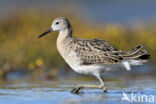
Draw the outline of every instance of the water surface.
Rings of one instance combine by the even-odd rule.
[[[135,94],[147,95],[147,97],[150,95],[154,96],[155,100],[156,98],[156,81],[154,76],[144,75],[133,75],[133,77],[130,75],[122,77],[121,75],[116,78],[106,78],[105,83],[108,88],[109,89],[107,93],[103,93],[103,91],[98,89],[88,90],[87,89],[80,91],[80,93],[76,95],[76,94],[69,93],[73,87],[79,84],[99,84],[97,81],[89,77],[79,77],[81,76],[73,77],[69,77],[57,79],[53,79],[48,81],[46,80],[40,80],[42,81],[36,80],[26,80],[22,79],[6,81],[5,82],[1,82],[0,93],[0,104],[52,104],[82,104],[112,103],[117,103],[128,102],[126,101],[121,101],[121,100],[123,96],[123,92],[127,94],[130,98],[132,92]]]

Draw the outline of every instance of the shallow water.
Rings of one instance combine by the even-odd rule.
[[[128,103],[128,101],[121,101],[121,100],[123,96],[123,92],[130,98],[133,91],[133,94],[138,96],[145,95],[147,96],[147,99],[144,99],[143,98],[143,103],[146,103],[146,101],[149,102],[150,96],[154,96],[154,100],[156,100],[156,81],[154,76],[144,75],[139,75],[134,76],[134,74],[132,78],[132,76],[128,76],[124,77],[118,76],[118,78],[107,78],[105,81],[106,86],[108,87],[108,92],[104,94],[102,90],[95,89],[89,90],[85,89],[81,91],[78,95],[70,93],[71,89],[75,86],[79,84],[97,84],[99,83],[95,80],[89,77],[79,77],[81,76],[73,77],[69,77],[57,79],[49,80],[51,81],[43,80],[39,81],[33,80],[23,80],[25,79],[18,80],[14,80],[6,81],[1,83],[0,92],[0,104],[52,104],[82,104],[112,103]]]

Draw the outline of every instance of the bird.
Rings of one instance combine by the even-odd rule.
[[[138,45],[138,46],[127,51],[123,51],[109,44],[107,41],[98,39],[85,39],[77,37],[74,37],[72,33],[72,27],[68,19],[64,17],[61,17],[54,19],[50,28],[37,37],[40,38],[44,36],[52,31],[57,31],[59,32],[56,43],[57,43],[57,47],[58,51],[68,65],[76,72],[81,74],[94,76],[100,81],[100,85],[79,85],[70,91],[73,93],[78,93],[82,89],[101,89],[105,92],[107,92],[107,87],[105,87],[104,81],[102,77],[103,73],[111,72],[117,70],[118,66],[126,69],[129,71],[131,70],[131,66],[140,65],[141,65],[145,62],[147,62],[150,57],[150,54],[147,54],[146,50],[142,50],[142,45]]]

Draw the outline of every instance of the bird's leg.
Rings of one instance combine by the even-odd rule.
[[[104,86],[104,82],[100,76],[101,75],[96,75],[96,76],[99,80],[101,84],[99,85],[80,85],[72,90],[71,92],[74,93],[79,93],[79,89],[80,90],[84,88],[89,88],[94,89],[95,88],[99,89],[103,89],[105,93],[107,90],[108,89]]]
[[[96,76],[99,80],[101,84],[100,87],[101,85],[101,90],[102,88],[104,92],[107,92],[107,88],[105,87],[104,82],[100,75],[96,75]]]

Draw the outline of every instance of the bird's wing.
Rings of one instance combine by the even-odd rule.
[[[83,65],[94,64],[114,64],[122,61],[123,60],[122,56],[119,55],[121,54],[117,54],[121,51],[119,50],[118,49],[111,46],[105,41],[96,39],[89,40],[77,38],[73,38],[71,42],[70,41],[70,45],[72,49],[81,60],[81,61]]]

